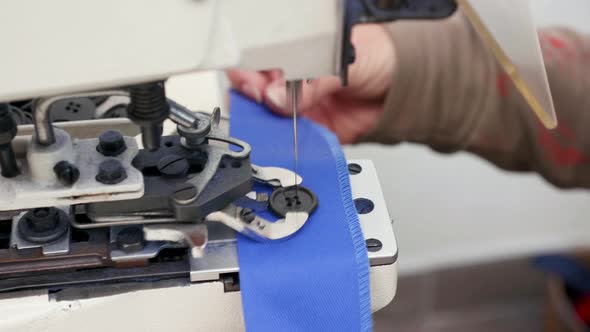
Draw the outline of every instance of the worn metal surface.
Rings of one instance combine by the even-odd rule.
[[[39,273],[45,273],[66,270],[71,270],[107,266],[112,263],[108,257],[108,238],[106,232],[101,230],[86,233],[82,241],[78,241],[76,231],[72,234],[69,253],[66,255],[60,255],[44,256],[41,248],[35,248],[23,250],[18,250],[15,248],[4,249],[0,250],[0,282],[1,289],[5,278],[12,275],[23,275],[27,274],[32,275]],[[21,286],[27,285],[23,278]]]
[[[144,225],[143,230],[145,239],[149,241],[164,241],[182,244],[184,244],[189,247],[192,258],[198,258],[203,256],[203,251],[206,245],[207,245],[208,235],[207,227],[202,224],[173,224],[154,225]]]
[[[370,198],[375,206],[369,214],[358,216],[365,240],[376,239],[381,243],[381,247],[378,251],[368,250],[369,261],[372,267],[395,264],[397,260],[397,245],[393,231],[392,222],[387,209],[376,171],[372,162],[368,160],[356,160],[349,163],[359,165],[360,170],[350,177],[353,198],[363,197]],[[224,233],[210,227],[210,244],[205,249],[203,258],[190,260],[191,268],[191,282],[218,280],[224,274],[239,272],[237,252],[237,243],[234,235],[230,233]],[[374,241],[370,240],[367,245],[371,246]],[[393,275],[391,280],[395,280]]]
[[[27,164],[21,160],[21,174],[14,178],[0,178],[0,196],[4,199],[0,200],[0,210],[6,210],[25,209],[38,207],[68,205],[87,203],[92,202],[121,200],[141,197],[143,193],[143,175],[130,164],[138,151],[137,143],[134,138],[124,137],[127,148],[122,154],[116,157],[123,165],[128,177],[123,181],[115,185],[107,185],[99,183],[96,179],[99,164],[106,158],[96,150],[98,139],[74,139],[73,144],[73,154],[75,159],[70,161],[77,166],[80,171],[80,176],[76,184],[70,187],[59,184],[45,185],[32,181]]]
[[[36,141],[41,145],[47,146],[52,144],[55,142],[55,138],[50,111],[52,110],[51,105],[61,100],[83,97],[85,98],[107,96],[125,96],[129,94],[125,91],[119,90],[110,90],[106,91],[89,92],[69,94],[38,99],[34,104],[34,109],[33,116]]]
[[[288,187],[302,184],[303,178],[294,172],[290,170],[284,168],[274,167],[264,167],[252,164],[251,166],[252,168],[253,178],[257,181],[276,187]]]

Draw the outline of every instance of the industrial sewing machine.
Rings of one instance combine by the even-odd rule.
[[[0,316],[13,318],[0,322],[0,329],[24,329],[42,325],[45,331],[65,331],[126,311],[126,322],[117,322],[119,329],[141,330],[158,324],[159,316],[177,325],[162,328],[182,330],[196,324],[210,330],[240,328],[242,323],[236,245],[236,232],[262,242],[292,237],[305,223],[317,203],[313,193],[300,188],[309,195],[298,197],[291,188],[305,185],[305,179],[290,170],[249,162],[249,144],[231,137],[223,130],[224,122],[219,109],[206,113],[193,112],[166,97],[164,81],[175,74],[212,69],[235,68],[258,70],[280,68],[289,82],[329,75],[340,75],[345,84],[348,66],[354,61],[354,49],[350,42],[351,27],[356,24],[409,18],[430,19],[446,18],[456,10],[455,1],[429,0],[299,0],[175,0],[167,1],[123,0],[85,1],[54,0],[50,1],[12,1],[0,5],[0,41],[7,46],[0,60],[0,168]],[[369,254],[374,311],[389,303],[395,294],[397,246],[375,171],[370,162],[358,161],[350,165],[353,197],[371,199],[371,215],[359,215]],[[251,191],[253,180],[273,188],[270,196]],[[177,135],[162,136],[164,120],[177,124]],[[272,209],[278,220],[269,221],[256,214],[261,209]],[[142,148],[133,137],[141,132]],[[166,307],[145,304],[167,301]]]

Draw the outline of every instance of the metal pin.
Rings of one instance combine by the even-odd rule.
[[[302,92],[302,80],[296,80],[292,81],[288,81],[286,85],[287,89],[287,94],[288,108],[290,108],[292,112],[293,120],[293,137],[294,159],[294,168],[296,188],[296,196],[297,194],[297,186],[298,164],[298,145],[297,126],[297,122],[298,102],[301,96]]]

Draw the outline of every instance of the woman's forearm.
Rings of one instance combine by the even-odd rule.
[[[590,187],[590,38],[565,29],[546,29],[539,33],[559,123],[558,128],[551,131],[544,129],[529,107],[465,18],[460,13],[447,20],[435,22],[403,22],[391,24],[390,29],[396,52],[397,67],[385,103],[381,121],[363,140],[386,143],[413,142],[426,144],[439,152],[471,151],[505,169],[538,172],[551,182],[561,187]]]

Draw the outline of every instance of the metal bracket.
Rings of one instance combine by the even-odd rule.
[[[110,257],[113,262],[121,262],[145,259],[144,260],[156,257],[162,249],[170,247],[174,245],[174,243],[163,241],[146,241],[144,246],[140,250],[133,252],[126,252],[118,248],[117,247],[117,238],[120,232],[130,226],[115,226],[110,228],[110,240],[111,246]]]
[[[252,215],[252,219],[248,220],[243,217],[243,212],[247,210],[232,204],[220,211],[213,212],[206,216],[205,220],[211,222],[218,222],[223,224],[252,239],[259,241],[269,241],[285,239],[291,236],[301,229],[306,222],[309,216],[307,212],[287,212],[285,219],[280,219],[275,222],[271,222],[257,215]]]
[[[97,169],[100,162],[107,158],[97,151],[98,139],[73,139],[73,158],[72,162],[80,170],[80,176],[78,180],[73,186],[69,187],[58,184],[45,184],[33,181],[28,165],[25,160],[21,161],[21,174],[13,178],[0,177],[0,194],[2,198],[0,202],[0,210],[26,209],[40,207],[70,205],[94,202],[102,202],[137,198],[142,196],[144,188],[143,176],[131,163],[138,151],[137,143],[134,138],[125,137],[127,149],[124,153],[116,157],[122,164],[127,174],[127,178],[119,184],[107,185],[100,183],[96,180]],[[56,127],[55,131],[58,135],[68,135]],[[56,155],[56,160],[63,156]],[[47,172],[53,172],[50,168]]]
[[[44,256],[67,254],[70,250],[70,226],[64,234],[57,239],[51,242],[41,244],[28,241],[21,235],[18,229],[18,224],[21,219],[27,212],[22,212],[12,218],[12,226],[10,240],[10,246],[19,249],[41,248]],[[63,206],[61,207],[57,207],[69,215],[70,213],[70,206]]]
[[[397,244],[393,230],[392,223],[381,188],[375,167],[370,160],[354,160],[349,163],[359,165],[361,171],[350,176],[353,199],[363,198],[371,200],[373,208],[369,213],[359,215],[359,220],[367,246],[369,260],[371,267],[396,264],[398,254]],[[222,275],[239,272],[239,268],[237,252],[237,243],[235,235],[227,232],[227,228],[213,228],[209,224],[209,236],[211,240],[206,247],[202,258],[190,259],[190,277],[192,282],[219,280]]]
[[[302,184],[303,178],[294,172],[290,170],[284,168],[274,167],[263,167],[252,164],[251,166],[253,175],[253,178],[259,182],[270,185],[274,187],[288,187]]]
[[[144,236],[146,241],[165,241],[177,243],[186,243],[191,250],[191,256],[194,258],[199,258],[203,256],[203,251],[207,243],[208,235],[207,227],[202,224],[164,224],[160,225],[147,225],[143,227]]]

